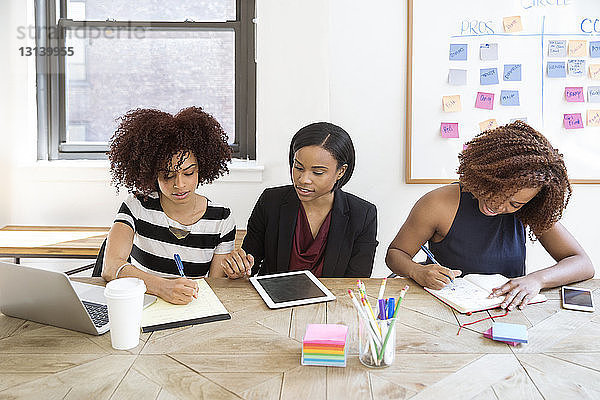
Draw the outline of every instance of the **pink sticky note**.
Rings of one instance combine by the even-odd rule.
[[[493,108],[494,94],[492,93],[477,92],[476,102],[475,104],[475,108],[485,109],[492,110]]]
[[[447,138],[458,138],[459,136],[458,123],[452,123],[442,122],[441,125],[441,133],[442,137]]]
[[[334,324],[308,324],[305,335],[303,339],[303,343],[330,344],[337,344],[341,345],[345,344],[348,327],[344,325]]]
[[[572,114],[564,114],[564,125],[565,129],[577,129],[582,128],[584,127],[582,118],[581,113],[574,113]]]
[[[565,98],[567,102],[584,102],[584,96],[583,87],[565,87]]]

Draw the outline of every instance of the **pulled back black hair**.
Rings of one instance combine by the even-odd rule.
[[[293,137],[291,141],[289,153],[290,174],[293,167],[295,153],[302,148],[308,146],[318,146],[323,148],[329,152],[337,162],[337,169],[341,168],[346,163],[347,168],[344,174],[334,185],[332,191],[334,191],[345,185],[351,179],[355,165],[355,151],[352,140],[349,135],[343,128],[328,122],[317,122],[308,125],[300,129]]]

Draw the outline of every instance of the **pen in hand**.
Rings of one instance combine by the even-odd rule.
[[[441,266],[441,264],[439,264],[429,249],[428,249],[425,244],[421,245],[421,248],[434,263]],[[443,273],[441,274],[449,278],[451,282],[454,282],[454,278],[453,277]]]
[[[185,278],[184,270],[182,262],[180,257],[179,254],[174,254],[174,259],[180,276],[184,278]]]

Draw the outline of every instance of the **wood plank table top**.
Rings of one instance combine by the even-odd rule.
[[[0,257],[33,258],[59,257],[64,258],[96,258],[102,243],[109,231],[110,227],[74,227],[52,226],[28,226],[8,225],[0,229]]]
[[[599,399],[600,392],[600,314],[562,310],[558,289],[544,291],[549,301],[511,312],[503,321],[528,325],[529,343],[515,347],[483,338],[481,333],[492,325],[489,320],[468,326],[457,336],[458,325],[500,312],[481,312],[468,316],[456,313],[412,282],[401,278],[388,280],[386,295],[395,297],[406,283],[411,285],[398,315],[395,362],[388,368],[378,370],[366,368],[357,359],[357,318],[345,290],[355,286],[355,279],[321,279],[337,297],[336,301],[277,310],[269,310],[247,280],[230,281],[224,278],[208,278],[208,283],[232,315],[231,320],[142,334],[139,347],[128,351],[112,350],[109,334],[93,336],[0,315],[0,398],[191,399],[496,399]],[[301,343],[307,323],[341,323],[349,326],[347,368],[300,366]],[[589,280],[576,285],[593,289],[596,305],[600,304],[600,280]],[[377,295],[380,279],[366,279],[367,293]],[[77,279],[102,284],[99,278]]]

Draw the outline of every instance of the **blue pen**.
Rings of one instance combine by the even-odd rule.
[[[180,256],[178,254],[174,254],[174,258],[177,268],[179,272],[180,276],[185,278],[184,269]]]
[[[387,319],[391,319],[393,316],[393,315],[395,308],[395,298],[389,298],[388,301],[388,307],[387,311],[388,311]]]
[[[439,264],[429,249],[428,249],[425,244],[421,245],[421,248],[434,263],[441,266],[441,264]],[[452,281],[450,282],[454,282],[454,278],[446,274],[443,273],[441,274],[447,277]]]

